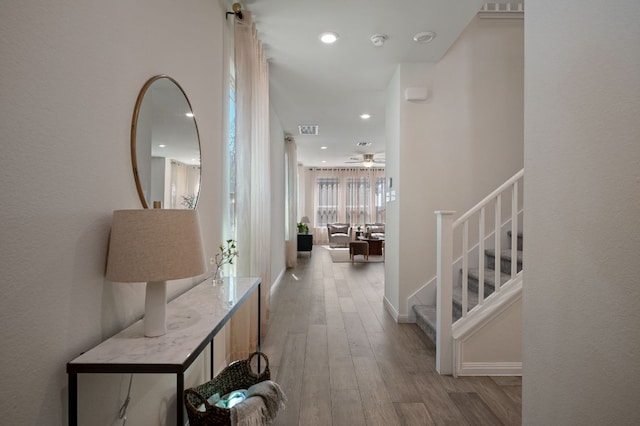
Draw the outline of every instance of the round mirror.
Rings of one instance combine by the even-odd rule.
[[[195,209],[200,191],[200,168],[201,158],[199,136],[195,119],[189,102],[182,88],[173,78],[160,74],[148,80],[141,90],[136,101],[131,130],[131,148],[133,172],[138,192],[144,208],[155,206],[170,209]]]

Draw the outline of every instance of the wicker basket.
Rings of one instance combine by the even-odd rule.
[[[216,393],[222,396],[234,390],[245,389],[260,382],[270,379],[269,361],[265,353],[255,352],[245,360],[238,360],[231,363],[226,367],[214,378],[210,381],[190,389],[186,389],[184,393],[184,401],[187,411],[190,426],[226,425],[230,425],[230,409],[221,408],[210,404],[207,399]],[[256,356],[261,356],[265,362],[265,368],[260,374],[251,370],[251,361]],[[204,403],[205,411],[200,411],[196,408]]]

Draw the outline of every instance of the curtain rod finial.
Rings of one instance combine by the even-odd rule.
[[[226,15],[235,15],[238,19],[242,20],[243,18],[242,7],[241,3],[234,3],[232,6],[232,12],[227,12]]]

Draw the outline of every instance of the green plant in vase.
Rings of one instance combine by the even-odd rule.
[[[304,234],[308,234],[308,225],[304,223],[300,222],[297,223],[298,233]]]
[[[213,282],[214,284],[222,282],[221,272],[222,272],[221,268],[226,264],[233,264],[234,259],[238,256],[236,241],[231,239],[229,239],[219,246],[219,252],[214,257],[210,259],[211,264],[215,266],[215,271],[213,277]]]

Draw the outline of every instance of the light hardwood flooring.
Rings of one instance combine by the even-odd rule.
[[[306,253],[298,255],[298,267],[286,271],[285,276],[272,295],[269,327],[263,343],[263,350],[269,356],[272,379],[278,382],[288,397],[287,407],[276,419],[275,425],[516,425],[521,423],[521,377],[474,377],[456,378],[438,375],[435,370],[435,348],[415,324],[397,324],[383,307],[384,285],[384,263],[333,263],[326,248],[314,245],[311,258]]]

